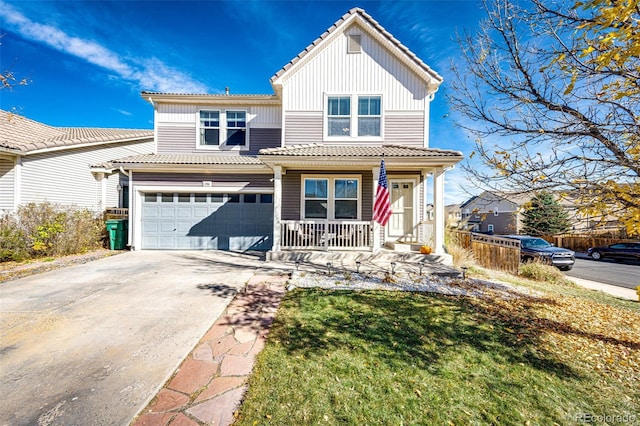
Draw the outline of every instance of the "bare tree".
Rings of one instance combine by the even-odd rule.
[[[640,233],[640,10],[636,1],[592,0],[567,6],[564,1],[542,0],[485,0],[484,6],[487,16],[476,33],[464,33],[457,38],[463,55],[452,67],[456,75],[450,100],[459,117],[458,124],[474,135],[476,148],[473,154],[488,167],[473,167],[473,159],[464,166],[473,179],[486,187],[514,191],[553,190],[574,198],[582,211],[594,215],[615,215],[623,220],[629,233]]]

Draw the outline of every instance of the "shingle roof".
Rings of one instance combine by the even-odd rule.
[[[355,146],[351,145],[347,146],[331,146],[315,144],[310,144],[306,145],[296,145],[287,147],[262,149],[258,152],[262,156],[272,155],[281,156],[316,157],[380,157],[384,156],[391,157],[419,157],[426,158],[445,157],[458,158],[462,159],[463,155],[460,151],[391,145],[373,146]]]
[[[57,148],[72,147],[77,145],[110,143],[140,139],[148,139],[153,138],[153,131],[149,130],[137,129],[91,128],[67,128],[50,126],[4,110],[0,110],[0,147],[22,153]]]
[[[294,58],[275,74],[270,79],[272,83],[283,74],[309,53],[353,15],[359,15],[372,26],[392,44],[401,51],[422,70],[439,82],[444,81],[441,76],[427,65],[418,57],[391,34],[366,12],[362,9],[357,7],[350,10],[338,20],[319,37],[315,40]]]
[[[196,154],[150,154],[130,156],[112,161],[113,165],[130,164],[159,164],[168,165],[172,164],[195,165],[264,165],[261,161],[254,156],[229,155],[211,154],[198,153]]]

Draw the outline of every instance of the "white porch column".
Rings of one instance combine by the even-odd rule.
[[[21,197],[22,187],[21,189],[22,181],[22,159],[19,155],[15,158],[14,173],[14,191],[13,206],[13,210],[16,211],[22,202]]]
[[[375,221],[371,221],[373,222],[372,233],[373,231],[373,250],[374,252],[378,251],[381,247],[381,228],[379,223]],[[379,176],[380,176],[380,167],[375,167],[372,169],[373,179],[373,192],[372,199],[375,203],[375,197],[377,189]],[[371,208],[373,211],[373,206]]]
[[[273,204],[274,208],[273,219],[273,241],[272,252],[279,252],[281,249],[281,220],[282,198],[282,166],[274,166],[274,178],[273,183],[274,187]]]
[[[433,174],[433,186],[434,208],[434,254],[444,254],[444,242],[445,220],[444,186],[444,168],[435,168]]]

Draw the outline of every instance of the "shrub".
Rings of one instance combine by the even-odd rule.
[[[0,262],[15,261],[21,261],[29,257],[29,250],[26,237],[18,227],[14,216],[10,214],[4,214],[0,219]]]
[[[456,243],[449,243],[446,247],[448,253],[452,256],[453,260],[453,266],[458,269],[464,266],[470,266],[475,264],[475,260],[473,252],[469,249],[466,249],[460,245]]]
[[[521,264],[519,268],[519,272],[520,276],[537,281],[544,282],[552,284],[567,285],[573,286],[574,284],[566,278],[564,274],[555,267],[538,261],[534,261]]]
[[[0,261],[21,260],[28,258],[77,254],[98,248],[102,245],[104,224],[98,216],[89,210],[58,206],[47,202],[42,203],[31,203],[20,206],[15,215],[4,215],[0,224],[0,235],[3,239],[0,243]]]

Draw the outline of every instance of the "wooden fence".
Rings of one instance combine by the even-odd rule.
[[[554,235],[542,236],[542,238],[558,247],[566,248],[578,252],[586,252],[591,247],[604,246],[621,242],[630,242],[635,240],[619,238],[605,237],[590,235],[566,234],[561,235]]]
[[[503,237],[460,231],[452,231],[450,237],[459,245],[472,251],[477,262],[483,266],[492,269],[505,271],[516,274],[518,273],[521,255],[520,250],[520,241]]]

